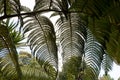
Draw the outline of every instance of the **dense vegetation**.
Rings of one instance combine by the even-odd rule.
[[[57,80],[97,80],[101,67],[104,69],[106,76],[111,69],[114,60],[117,64],[120,64],[120,25],[120,0],[35,0],[35,5],[33,10],[31,10],[25,6],[20,5],[20,0],[0,0],[0,80]],[[21,46],[29,46],[31,50],[31,54],[24,52],[18,54],[16,49]],[[27,36],[27,43],[21,43],[19,42]],[[45,16],[47,15],[42,15],[45,13],[51,14],[50,18]],[[59,70],[60,61],[62,64],[62,71]],[[57,18],[55,23],[51,20]],[[62,61],[59,59],[61,54]]]

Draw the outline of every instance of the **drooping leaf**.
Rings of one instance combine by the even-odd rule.
[[[62,80],[66,79],[64,80],[69,80],[82,79],[82,75],[81,77],[82,73],[81,75],[82,69],[81,65],[82,61],[81,59],[80,61],[81,57],[73,57],[75,56],[72,57],[64,64],[62,72],[60,74],[60,80],[64,79]]]
[[[110,5],[106,11],[104,15],[105,17],[106,15],[110,22],[111,23],[118,26],[120,23],[120,14],[119,16],[120,11],[119,13],[120,7],[120,1],[118,0],[110,0]]]
[[[52,0],[35,0],[35,2],[34,11],[38,10],[42,10],[49,9],[50,5],[50,1]]]
[[[105,74],[106,76],[111,69],[112,71],[113,61],[111,58],[110,56],[109,58],[109,55],[107,53],[103,55],[102,66],[103,70],[104,68]]]
[[[23,75],[22,80],[28,80],[26,79],[35,80],[39,80],[37,79],[44,80],[51,80],[50,76],[45,72],[44,68],[40,67],[42,66],[40,65],[39,64],[36,60],[31,58],[31,60],[29,60],[29,64],[26,65],[22,65],[21,68],[22,72],[24,76]]]
[[[0,3],[1,4],[0,7],[0,14],[4,14],[5,16],[8,15],[18,13],[20,12],[20,5],[21,5],[19,1],[20,0],[1,0]]]
[[[20,65],[23,74],[22,79],[23,80],[28,80],[26,79],[35,80],[39,80],[37,79],[44,80],[54,80],[56,75],[56,72],[54,68],[50,65],[49,64],[44,66],[44,67],[40,65],[41,61],[40,62],[36,61],[36,59],[32,57],[33,56],[29,53],[24,51],[20,51],[19,56],[19,62],[21,66]]]
[[[2,75],[5,79],[6,80],[10,80],[8,79],[13,80],[18,79],[18,77],[17,72],[13,63],[10,57],[9,52],[7,49],[5,52],[5,49],[2,49],[0,53],[3,54],[0,58],[0,63],[1,67],[0,65],[0,70],[2,74]]]
[[[12,39],[9,32],[8,27],[8,26],[1,24],[0,25],[0,37],[2,41],[3,43],[4,41],[5,46],[3,46],[3,48],[7,48],[8,49],[10,58],[13,63],[14,66],[16,71],[17,71],[17,73],[18,77],[17,78],[19,77],[20,80],[21,76],[21,72],[18,62],[18,58],[16,48]]]
[[[119,36],[118,36],[120,33],[120,31],[119,26],[115,25],[109,21],[109,18],[105,17],[103,19],[103,17],[99,19],[94,18],[90,17],[89,18],[89,22],[88,27],[92,32],[94,36],[95,36],[98,41],[104,48],[110,56],[110,57],[114,58],[112,59],[116,61],[115,62],[119,64],[120,62],[119,58],[118,58],[115,56],[119,56],[119,51],[120,53],[119,49],[120,47],[119,42],[120,44]]]
[[[80,12],[84,12],[85,14],[92,15],[98,17],[102,15],[103,13],[104,15],[104,13],[107,9],[109,7],[110,1],[109,0],[105,1],[107,0],[75,0],[75,1],[71,7],[71,10],[74,10]]]
[[[120,46],[120,38],[119,34],[120,36],[120,32],[119,28],[116,28],[116,26],[112,26],[110,37],[108,42],[106,42],[106,45],[107,49],[106,49],[110,57],[112,57],[114,61],[118,64],[120,64],[120,59],[117,57],[120,56],[119,52],[120,54],[120,48],[119,50]]]
[[[89,78],[89,80],[96,80],[98,77],[99,73],[101,66],[100,68],[103,56],[104,53],[105,55],[104,49],[102,47],[93,36],[91,32],[88,30],[87,31],[88,35],[87,33],[87,42],[85,44],[85,55],[84,59],[86,64],[85,73],[84,74],[85,80],[86,80],[86,76],[89,75],[90,75]]]
[[[58,33],[60,36],[59,40],[61,45],[62,45],[62,49],[63,51],[62,55],[63,59],[63,62],[65,62],[71,58],[73,56],[81,56],[81,58],[83,53],[84,55],[84,49],[83,51],[84,47],[84,43],[86,36],[86,29],[84,24],[82,23],[79,15],[72,13],[74,14],[70,14],[69,20],[66,20],[65,17],[63,23],[60,18],[56,23],[57,28],[58,26],[58,31],[59,31]]]
[[[29,18],[26,22],[25,20],[25,25],[23,29],[24,31],[25,32],[30,31],[30,33],[28,37],[28,42],[30,45],[30,47],[32,51],[33,56],[35,56],[38,60],[43,61],[44,61],[43,64],[47,63],[47,62],[54,66],[57,69],[58,60],[57,59],[58,55],[57,57],[57,50],[56,41],[55,43],[56,39],[54,29],[52,24],[50,20],[45,17],[38,15],[35,17],[31,17],[29,21]]]

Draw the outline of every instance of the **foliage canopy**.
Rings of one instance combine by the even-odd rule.
[[[118,0],[35,0],[35,5],[32,11],[25,6],[21,5],[19,0],[0,0],[0,56],[0,72],[1,80],[9,79],[12,80],[25,80],[29,79],[34,80],[77,80],[97,80],[102,65],[106,75],[112,68],[112,64],[113,60],[119,64],[120,62],[119,55],[120,57],[120,35],[119,37],[120,31],[120,1]],[[19,43],[22,39],[21,33],[22,35],[28,34],[27,39],[28,39],[26,44],[30,46],[31,51],[31,55],[25,54],[17,54],[16,48]],[[57,55],[61,55],[62,59],[63,68],[61,73],[59,70],[59,57],[61,57]],[[54,24],[51,18],[56,18],[57,15],[59,17],[54,26]],[[42,14],[52,12],[49,18]],[[10,21],[13,17],[17,17],[16,23]],[[13,29],[19,26],[19,33]]]

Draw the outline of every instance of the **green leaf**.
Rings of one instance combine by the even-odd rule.
[[[105,74],[106,76],[111,69],[112,71],[113,61],[111,58],[111,56],[110,58],[108,54],[104,54],[103,56],[102,65],[103,70],[104,68]]]
[[[57,49],[56,42],[55,43],[56,39],[54,30],[53,25],[49,19],[45,17],[38,15],[34,17],[31,17],[30,21],[28,18],[28,22],[27,20],[23,29],[25,31],[23,32],[30,31],[30,33],[28,37],[28,42],[30,45],[30,47],[32,51],[32,53],[38,60],[43,61],[44,61],[43,64],[47,62],[48,62],[52,65],[57,69],[58,61]],[[28,24],[30,25],[25,25]],[[31,20],[32,18],[32,22]]]
[[[56,23],[57,28],[58,26],[58,35],[60,35],[60,37],[58,38],[62,47],[63,52],[62,55],[63,59],[63,63],[70,59],[72,56],[81,56],[81,58],[84,53],[84,43],[86,36],[86,30],[85,26],[86,27],[81,21],[81,20],[80,16],[75,13],[71,14],[70,14],[69,18],[67,21],[65,17],[62,22],[60,18]]]
[[[88,32],[87,37],[87,42],[85,44],[85,55],[84,59],[86,64],[86,67],[83,69],[85,69],[85,73],[84,77],[87,77],[85,76],[90,75],[89,78],[90,80],[94,80],[97,79],[101,68],[101,64],[103,56],[103,54],[105,54],[104,50],[101,45],[102,44],[99,44],[92,34],[90,30],[87,30],[87,34]],[[85,80],[87,80],[86,78]]]
[[[18,58],[16,48],[12,39],[8,30],[7,26],[1,25],[0,26],[0,36],[2,40],[5,44],[5,45],[8,49],[10,57],[14,65],[17,72],[17,75],[20,77],[18,78],[22,78],[19,76],[21,76],[21,72],[18,62]]]

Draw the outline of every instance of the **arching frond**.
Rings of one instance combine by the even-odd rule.
[[[35,4],[36,3],[34,8],[35,12],[37,10],[47,10],[45,9],[54,10],[63,11],[64,14],[64,11],[68,11],[68,1],[66,0],[35,0]]]
[[[118,26],[119,24],[120,26],[120,14],[119,16],[120,10],[119,12],[120,8],[120,1],[118,0],[112,0],[108,1],[110,2],[110,6],[109,6],[107,10],[106,8],[105,17],[106,15],[109,20],[110,22],[111,23]]]
[[[25,6],[21,5],[21,11],[26,12],[31,12],[31,9]]]
[[[69,8],[69,4],[67,0],[37,0],[35,1],[36,3],[34,7],[34,11],[45,10],[48,10],[48,12],[51,11],[53,11],[58,14],[62,17],[64,13],[64,17],[65,15],[67,19],[68,10]],[[43,11],[43,12],[44,12],[45,11]]]
[[[59,19],[56,23],[57,28],[58,26],[58,34],[60,35],[59,39],[60,43],[62,46],[63,54],[62,52],[63,62],[65,62],[71,58],[73,56],[81,56],[81,58],[83,53],[84,55],[84,49],[83,51],[84,47],[84,43],[86,36],[86,30],[85,26],[81,21],[80,16],[75,13],[76,14],[72,13],[74,14],[71,13],[69,17],[69,20],[64,19],[66,18],[62,19],[65,21],[61,21],[61,19]]]
[[[20,0],[1,0],[0,3],[0,14],[4,14],[5,16],[8,15],[16,13],[20,13],[20,5],[21,5],[19,1]]]
[[[2,71],[5,72],[7,72],[5,74],[9,73],[8,74],[10,76],[9,74],[11,73],[11,75],[11,78],[13,74],[12,73],[11,72],[13,72],[14,73],[15,71],[15,74],[18,76],[16,77],[17,79],[19,75],[19,78],[21,78],[20,75],[21,77],[21,72],[18,62],[18,58],[16,48],[14,44],[15,43],[12,38],[15,36],[10,37],[12,36],[11,35],[13,30],[12,28],[15,28],[12,26],[16,26],[11,23],[10,25],[9,22],[10,21],[6,22],[6,25],[4,21],[4,23],[1,22],[0,27],[0,39],[2,43],[1,42],[0,44],[2,44],[2,47],[0,48],[5,49],[6,48],[8,52],[7,53],[6,55],[5,53],[3,51],[2,54],[2,59],[0,60],[4,60],[0,63],[2,63],[2,67],[0,68],[3,68],[3,66],[6,71]],[[9,68],[12,68],[10,69],[14,71],[11,71],[9,72]],[[9,60],[5,59],[7,58],[11,60]],[[6,57],[7,54],[7,56],[8,56],[10,57]],[[11,61],[10,63],[8,62]],[[16,34],[17,36],[17,33]]]
[[[50,74],[46,74],[48,73],[44,70],[45,69],[40,66],[42,65],[39,65],[37,61],[31,58],[30,62],[28,62],[30,63],[26,65],[22,65],[21,68],[23,75],[22,80],[28,80],[26,79],[33,80],[40,80],[38,79],[43,80],[53,80],[49,77],[52,77],[48,75]]]
[[[51,0],[35,0],[35,2],[34,11],[38,10],[42,10],[49,9],[50,5],[50,1],[53,1]]]
[[[11,38],[13,39],[13,42],[15,45],[18,46],[20,43],[18,43],[23,40],[23,38],[20,32],[15,29],[19,26],[19,21],[18,22],[15,22],[10,19],[7,19],[6,21],[3,21],[0,23],[8,28],[8,31],[9,31]],[[12,21],[12,22],[11,21]]]
[[[120,36],[120,31],[116,26],[112,26],[110,37],[108,42],[106,42],[106,45],[107,49],[106,50],[110,56],[111,57],[112,57],[114,61],[118,64],[120,64],[120,60],[118,56],[120,56],[119,52],[120,54],[120,48],[119,50],[120,46],[120,38],[119,34]]]
[[[81,64],[82,60],[81,59],[80,61],[81,57],[74,57],[74,56],[70,58],[67,62],[67,63],[64,64],[62,72],[60,74],[60,80],[71,80],[82,79],[82,75],[81,77],[82,73],[81,74],[82,70]]]
[[[103,57],[102,63],[102,67],[105,72],[105,74],[106,76],[111,69],[112,71],[113,61],[111,58],[111,56],[110,58],[108,54],[104,54]]]
[[[106,48],[106,42],[110,40],[109,39],[111,31],[111,27],[108,19],[104,17],[104,18],[97,19],[94,17],[90,17],[88,18],[89,24],[88,22],[88,27],[91,31],[92,33],[96,38],[101,45],[103,45],[104,48]]]
[[[3,76],[5,80],[10,80],[8,79],[13,80],[18,79],[17,72],[13,63],[10,57],[9,52],[8,50],[4,51],[3,48],[0,53],[4,54],[3,55],[0,59],[0,66],[1,64],[0,68],[2,75]]]
[[[101,45],[96,41],[91,32],[92,31],[87,30],[87,34],[88,32],[87,37],[87,42],[85,44],[85,57],[84,57],[86,65],[85,72],[84,76],[91,75],[89,77],[90,79],[88,80],[96,80],[98,77],[99,73],[101,66],[100,68],[103,57],[103,53],[104,55],[105,53]]]
[[[3,4],[3,0],[0,0],[0,15],[4,14],[3,13],[3,9],[4,5]]]
[[[38,79],[43,80],[55,80],[56,74],[56,72],[54,68],[53,69],[53,65],[52,67],[49,63],[44,66],[42,66],[40,65],[41,61],[40,62],[36,61],[36,59],[32,57],[30,53],[23,51],[22,50],[19,54],[19,61],[22,72],[23,73],[22,80],[28,80],[26,79],[33,80],[40,80]]]
[[[120,59],[115,56],[120,56],[119,54],[120,50],[119,47],[120,49],[120,39],[119,34],[120,36],[120,31],[118,27],[120,26],[114,25],[111,23],[110,22],[108,18],[106,17],[103,18],[103,17],[99,19],[94,18],[90,17],[89,18],[89,22],[88,27],[92,32],[94,36],[95,36],[98,41],[104,48],[110,56],[110,57],[114,58],[112,59],[116,61],[115,62],[119,64],[120,63]]]
[[[84,13],[90,15],[94,16],[99,17],[104,14],[104,13],[107,9],[108,7],[109,9],[110,1],[102,0],[95,0],[97,1],[93,0],[75,0],[75,1],[71,7],[71,10],[79,11]]]
[[[26,21],[25,20],[25,25],[23,29],[24,31],[25,32],[30,31],[30,33],[28,37],[28,41],[30,45],[30,47],[32,51],[33,56],[35,56],[38,60],[43,61],[44,61],[43,64],[47,63],[47,62],[54,66],[57,70],[58,59],[57,52],[56,39],[54,29],[52,24],[50,20],[45,17],[37,15],[38,16],[32,17]]]

